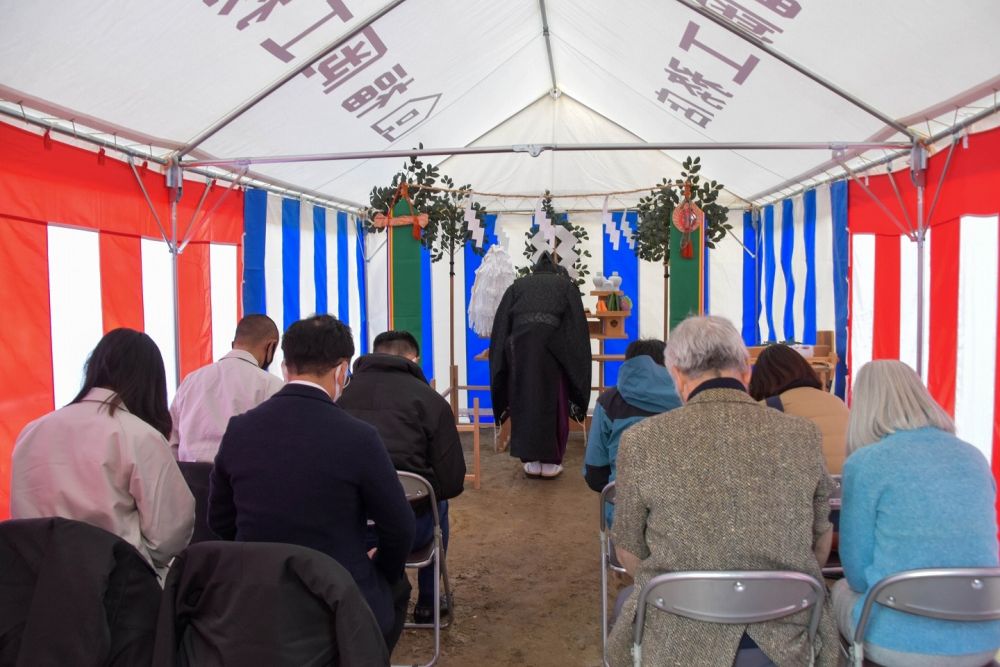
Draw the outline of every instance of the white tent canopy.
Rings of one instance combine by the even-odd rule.
[[[678,144],[900,142],[927,137],[997,105],[1000,4],[986,0],[949,4],[920,0],[818,2],[814,0],[628,0],[524,0],[502,3],[473,0],[192,0],[170,3],[111,0],[100,3],[0,0],[0,108],[10,115],[38,118],[163,158],[180,149],[187,160],[386,151],[537,144]],[[443,171],[483,192],[580,194],[643,188],[676,174],[686,154],[702,155],[705,174],[726,184],[729,205],[762,201],[803,182],[842,172],[831,160],[831,149],[709,149],[702,150],[545,152],[538,158],[527,154],[441,156]],[[401,163],[400,158],[253,163],[250,175],[340,203],[365,206],[371,186],[386,184]],[[518,198],[481,198],[494,210],[531,209],[532,204]],[[599,198],[563,201],[562,208],[599,208]],[[881,159],[888,149],[866,150],[865,160]],[[637,194],[621,198],[621,206],[634,205]]]

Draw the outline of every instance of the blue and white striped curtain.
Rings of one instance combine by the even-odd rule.
[[[245,314],[263,313],[271,317],[283,331],[295,321],[313,314],[332,314],[352,327],[357,355],[366,352],[368,348],[365,260],[365,240],[360,221],[345,213],[289,198],[284,198],[260,189],[247,189],[244,200],[244,265],[243,306]],[[280,376],[282,355],[279,347],[270,371]]]
[[[816,330],[835,329],[839,357],[846,358],[846,185],[835,184],[762,209],[758,219],[737,210],[730,215],[735,231],[710,252],[706,270],[706,300],[710,312],[727,317],[742,328],[747,345],[769,340],[814,341]],[[284,328],[294,320],[315,312],[330,312],[352,326],[358,355],[367,351],[372,337],[388,327],[387,260],[383,234],[365,236],[357,220],[346,214],[256,190],[246,192],[244,312],[266,312]],[[663,336],[663,265],[638,260],[623,236],[614,249],[598,214],[573,214],[572,221],[587,228],[591,237],[579,250],[588,250],[591,275],[620,273],[623,291],[634,301],[633,316],[626,322],[627,340],[606,342],[606,353],[622,353],[629,339]],[[427,379],[435,379],[439,392],[448,387],[449,341],[449,269],[447,257],[433,264],[424,250],[423,275],[432,287],[425,296],[422,362]],[[480,258],[468,247],[456,256],[455,351],[459,385],[488,386],[488,362],[474,359],[488,344],[468,327],[466,308]],[[523,256],[524,235],[531,225],[531,216],[491,215],[486,218],[486,245],[502,243],[519,267],[528,263]],[[460,402],[470,407],[475,396],[488,414],[489,392],[463,392]],[[616,381],[618,364],[605,365],[607,385]],[[584,288],[586,307],[595,308],[589,281]],[[635,211],[626,213],[625,222],[633,231],[638,224]],[[622,211],[611,214],[621,230]],[[280,362],[271,369],[280,374]]]

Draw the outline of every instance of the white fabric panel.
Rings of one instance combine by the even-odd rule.
[[[265,225],[265,254],[264,258],[265,274],[265,299],[267,315],[274,321],[280,331],[284,334],[283,313],[283,282],[282,249],[283,245],[282,230],[282,198],[268,192],[267,198]],[[282,367],[283,353],[280,344],[275,352],[274,359],[268,370],[279,377],[285,379]]]
[[[168,398],[168,403],[172,402],[177,384],[176,335],[174,320],[172,257],[165,241],[143,238],[140,245],[141,251],[144,330],[156,343],[160,350],[165,367]]]
[[[603,269],[604,234],[600,212],[572,213],[569,218],[571,223],[584,226],[588,233],[588,241],[576,244],[576,252],[582,256],[585,250],[591,253],[591,258],[583,258],[588,267],[590,273],[586,278],[586,283],[581,287],[584,307],[592,311],[596,308],[596,297],[589,295],[594,288],[592,278]],[[593,377],[597,378],[595,369]]]
[[[743,231],[743,209],[731,209],[728,216],[728,223],[734,227],[728,235],[718,242],[715,249],[709,251],[709,310],[711,314],[725,317],[734,323],[738,330],[742,330],[743,264],[745,252],[741,244]]]
[[[495,231],[501,244],[508,253],[516,269],[530,265],[529,259],[524,256],[525,240],[525,235],[531,227],[532,221],[531,215],[519,215],[509,214],[507,215],[498,215],[495,225]],[[529,206],[534,207],[536,201],[531,201]]]
[[[816,227],[815,250],[816,286],[816,315],[817,331],[832,331],[836,329],[834,292],[833,229],[830,188],[828,184],[816,188]]]
[[[899,360],[905,363],[918,372],[916,347],[917,337],[917,244],[905,236],[900,236],[900,295]],[[925,291],[929,291],[929,270],[925,274]],[[927,255],[925,267],[929,268],[929,255]],[[928,314],[925,309],[925,319]]]
[[[339,308],[338,265],[338,211],[331,209],[326,209],[326,273],[328,313],[338,318]]]
[[[664,288],[662,263],[656,263],[639,260],[639,301],[639,337],[644,338],[664,339]]]
[[[456,281],[455,304],[455,355],[458,368],[458,381],[460,385],[468,385],[467,364],[466,360],[467,350],[466,340],[467,322],[467,304],[465,293],[463,276],[465,275],[465,252],[456,253],[455,264]],[[435,318],[435,323],[448,321],[445,319],[437,319],[440,298],[433,303]],[[468,405],[467,391],[459,397],[459,407]],[[447,325],[440,327],[435,326],[435,338],[443,338],[438,332],[447,329]],[[442,355],[447,366],[447,348],[443,353],[436,350],[436,354]],[[447,264],[442,261],[437,264],[445,264],[445,274],[447,277]],[[471,363],[482,364],[489,363],[482,361],[475,361]],[[437,355],[435,361],[436,367],[440,367]],[[446,385],[448,377],[446,373],[443,377]],[[439,383],[438,391],[444,391]],[[447,298],[443,300],[447,309]]]
[[[210,271],[212,334],[212,358],[218,360],[230,351],[237,323],[237,246],[211,243],[209,247],[210,261]]]
[[[805,242],[803,195],[793,198],[793,221],[794,233],[792,261],[792,271],[794,282],[793,314],[795,327],[795,341],[803,341],[804,334],[806,278],[807,271]]]
[[[861,366],[872,359],[873,346],[875,254],[875,236],[858,234],[852,237],[851,272],[852,279],[850,320],[851,324],[850,374],[852,382]]]
[[[958,299],[958,330],[955,405],[956,434],[980,449],[989,462],[992,456],[993,442],[997,325],[997,282],[994,277],[998,274],[998,218],[994,216],[972,217],[961,218]]]
[[[79,392],[84,375],[83,371],[86,360],[104,333],[101,292],[99,234],[93,231],[48,225],[48,256],[54,403],[57,408],[67,405]]]
[[[389,309],[388,256],[387,233],[368,234],[366,238],[367,242],[366,250],[369,256],[367,264],[367,285],[369,334],[372,340],[380,333],[389,329]]]
[[[357,249],[358,238],[355,218],[351,215],[348,220],[348,232],[347,237],[349,246],[348,257],[349,301],[349,321],[354,339],[355,353],[355,358],[361,355],[362,347],[361,310],[360,295],[358,279],[359,271],[363,271],[364,267],[358,265],[356,247]]]
[[[450,386],[449,363],[450,338],[456,334],[447,332],[447,324],[449,320],[449,262],[447,257],[443,257],[440,261],[432,263],[431,270],[432,291],[435,296],[432,301],[432,317],[435,325],[433,341],[424,341],[424,347],[433,344],[434,360],[434,374],[436,390],[442,392]],[[458,326],[465,322],[465,309],[459,307],[459,299],[464,305],[464,273],[460,274],[456,271],[455,282],[455,308],[456,328],[464,340],[464,330]],[[465,357],[459,357],[456,345],[456,366],[465,366]],[[465,252],[460,250],[455,256],[462,254]]]
[[[762,233],[760,246],[762,255],[761,287],[760,285],[762,306],[759,321],[762,340],[767,340],[770,335],[767,317],[767,285],[770,278],[767,264],[763,259],[766,255],[767,247],[773,248],[774,264],[774,285],[771,311],[776,341],[785,341],[784,327],[785,284],[781,261],[782,244],[781,233],[781,206],[780,202],[773,205],[773,234],[770,240],[763,233],[765,216],[761,211],[761,225]]]
[[[313,204],[302,202],[300,207],[300,315],[303,319],[316,313],[316,292],[314,258],[315,254],[314,241]]]

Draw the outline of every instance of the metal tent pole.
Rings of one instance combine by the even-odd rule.
[[[199,159],[182,162],[184,168],[236,166],[243,167],[254,164],[269,164],[418,157],[518,153],[526,153],[536,158],[545,151],[562,152],[634,151],[709,151],[776,150],[819,150],[842,151],[849,149],[910,149],[911,142],[892,141],[832,141],[788,142],[657,142],[589,143],[563,144],[551,143],[402,149],[316,154],[296,154],[261,156],[246,156],[211,159]]]
[[[924,310],[925,278],[925,250],[926,222],[924,214],[924,206],[927,160],[927,149],[919,143],[914,143],[911,160],[911,178],[917,191],[916,231],[917,251],[917,294],[916,371],[926,383],[927,378],[924,366],[925,361],[923,357],[924,325],[926,314]]]
[[[175,387],[179,387],[181,380],[180,326],[179,275],[178,221],[178,204],[182,194],[182,173],[176,162],[172,162],[168,165],[166,174],[167,184],[170,194],[170,212],[171,240],[168,244],[172,260],[173,319],[174,331],[174,344],[175,362],[174,366],[175,382]]]

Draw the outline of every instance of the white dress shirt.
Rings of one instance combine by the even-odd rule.
[[[132,544],[154,567],[162,579],[171,558],[187,546],[193,532],[195,513],[195,501],[171,453],[166,439],[151,426],[120,406],[111,417],[105,402],[115,394],[108,389],[94,388],[78,403],[69,405],[33,421],[22,430],[15,444],[12,458],[11,515],[16,519],[56,516],[86,522],[115,534]]]
[[[234,349],[218,361],[189,374],[180,385],[171,408],[174,428],[170,443],[178,445],[178,459],[182,461],[194,461],[213,462],[230,418],[252,409],[281,389],[284,383],[276,376],[260,368],[255,358],[247,351]]]

